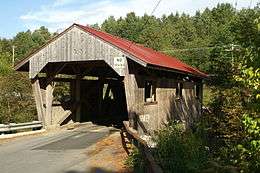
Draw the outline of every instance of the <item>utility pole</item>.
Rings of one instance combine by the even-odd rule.
[[[12,49],[12,66],[14,66],[15,58],[15,46],[13,44]]]
[[[239,47],[240,49],[239,45],[233,44],[233,43],[229,45],[229,47],[228,45],[229,49],[225,49],[226,52],[230,52],[231,54],[231,64],[233,68],[234,65],[234,61],[235,63],[234,56],[234,51],[239,51]]]
[[[234,64],[234,54],[233,56],[234,46],[235,46],[232,42],[231,47],[231,59],[232,67]]]

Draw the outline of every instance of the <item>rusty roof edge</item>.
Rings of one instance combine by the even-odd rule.
[[[72,25],[54,37],[49,40],[44,44],[35,50],[34,50],[23,58],[18,62],[15,64],[13,68],[15,69],[13,70],[17,70],[16,71],[28,62],[29,62],[30,58],[34,55],[40,51],[52,42],[56,40],[66,33],[66,32],[70,30],[75,26],[77,25],[74,24]]]

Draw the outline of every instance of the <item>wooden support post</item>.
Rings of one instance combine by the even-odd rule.
[[[46,122],[46,126],[49,126],[53,124],[52,121],[52,107],[53,97],[53,93],[54,87],[50,84],[48,84],[46,88],[46,111],[45,116],[46,120],[45,120]]]
[[[76,121],[79,122],[80,122],[81,110],[81,102],[80,104],[81,99],[80,96],[81,92],[80,94],[81,86],[80,88],[81,81],[81,77],[82,76],[78,75],[76,77],[75,85],[76,83],[75,90],[75,100],[77,105],[76,112]]]
[[[76,84],[75,79],[71,81],[70,82],[70,93],[71,101],[74,102],[70,104],[74,104],[77,108],[76,102],[75,95],[75,82]],[[72,119],[75,123],[76,119],[76,107],[72,112]],[[71,108],[70,110],[72,110]]]
[[[35,100],[37,112],[38,118],[38,120],[43,122],[43,127],[45,127],[45,111],[43,105],[43,100],[41,91],[40,86],[39,80],[36,78],[31,81],[32,85],[32,89]]]
[[[98,104],[98,116],[102,115],[103,114],[102,107],[103,106],[102,103],[103,99],[103,95],[104,81],[102,77],[99,78],[99,83],[98,88],[99,86],[98,90],[99,88]]]

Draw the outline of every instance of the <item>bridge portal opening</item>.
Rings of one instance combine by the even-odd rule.
[[[102,61],[92,61],[94,62],[56,63],[49,63],[44,69],[46,73],[45,77],[40,77],[40,85],[43,90],[50,85],[53,89],[53,96],[50,123],[63,125],[72,121],[75,122],[86,122],[90,121],[96,124],[103,125],[121,127],[123,121],[128,119],[126,98],[123,77],[118,75],[109,65]],[[64,67],[50,80],[51,74],[48,74],[50,69],[57,69],[57,67]]]
[[[81,82],[80,106],[81,108],[80,113],[80,122],[92,121],[94,123],[105,125],[109,125],[120,126],[123,120],[127,120],[128,116],[127,117],[126,100],[124,86],[123,82],[118,79],[103,79],[99,80],[86,80]]]

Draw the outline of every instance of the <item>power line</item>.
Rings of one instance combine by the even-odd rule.
[[[214,47],[201,47],[193,48],[179,49],[173,49],[165,50],[161,50],[161,52],[180,52],[185,51],[200,50],[207,49],[211,49],[218,48],[216,46]]]
[[[250,0],[250,3],[249,8],[251,8],[252,4],[252,0]]]
[[[208,50],[218,48],[225,48],[225,51],[234,51],[240,48],[240,45],[232,44],[228,44],[230,45],[214,46],[209,46],[201,47],[191,48],[179,49],[175,49],[161,50],[161,52],[176,52],[189,51],[198,50],[202,50],[206,49]],[[229,48],[231,47],[231,49],[227,49]]]
[[[235,2],[235,8],[237,11],[237,0]]]
[[[12,64],[14,67],[15,61],[15,46],[13,44],[12,49]]]
[[[152,15],[155,11],[161,2],[163,0],[159,0],[155,7],[154,8],[151,14]]]
[[[154,12],[155,12],[162,0],[159,0],[153,9],[150,15],[151,16],[152,16]],[[147,24],[148,24],[149,20],[149,15],[147,19],[141,28],[142,29],[138,32],[142,32]],[[134,43],[133,41],[129,46],[128,48],[129,50]]]

